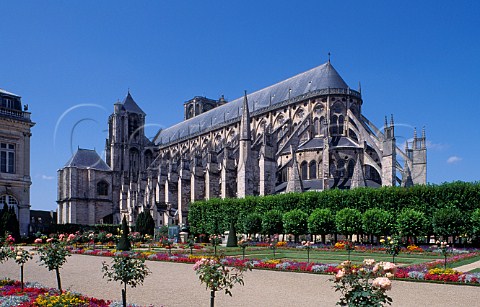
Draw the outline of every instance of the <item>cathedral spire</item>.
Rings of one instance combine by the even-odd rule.
[[[247,92],[245,91],[243,103],[242,113],[240,127],[240,140],[251,140],[250,123],[250,115],[248,105]]]

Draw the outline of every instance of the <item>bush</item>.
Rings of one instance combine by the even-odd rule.
[[[306,234],[308,229],[308,214],[299,209],[295,209],[288,212],[283,215],[283,227],[286,233],[293,234],[295,237],[295,242],[299,242],[298,237],[300,235]]]

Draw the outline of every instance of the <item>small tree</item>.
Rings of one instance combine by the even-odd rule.
[[[325,243],[325,235],[335,232],[335,222],[334,217],[330,209],[316,208],[308,218],[308,229],[311,234],[320,235],[322,236],[322,243]]]
[[[455,241],[455,237],[462,233],[465,227],[466,223],[464,218],[464,214],[457,208],[453,207],[445,207],[435,211],[433,215],[432,224],[435,234],[442,235],[444,240],[447,242],[448,236],[454,236],[453,241]]]
[[[226,246],[229,247],[236,247],[238,246],[236,230],[235,226],[233,222],[231,222],[230,225],[229,233],[227,242]]]
[[[142,211],[144,212],[139,213],[135,223],[135,230],[138,232],[142,234],[142,236],[147,235],[154,235],[155,223],[153,219],[153,218],[149,212],[148,212]]]
[[[24,287],[24,264],[28,261],[33,258],[31,253],[27,251],[22,248],[17,248],[14,255],[15,255],[15,261],[19,266],[20,264],[20,275],[21,289],[23,293]]]
[[[412,237],[414,238],[414,242],[416,243],[416,237],[423,234],[425,230],[428,225],[428,221],[423,212],[420,212],[413,209],[407,208],[400,213],[397,218],[397,228],[401,236],[406,236],[407,238]]]
[[[362,216],[360,212],[356,209],[349,208],[345,208],[339,211],[338,211],[335,217],[335,222],[337,229],[340,233],[345,235],[351,238],[351,234],[355,234],[360,232],[362,228]]]
[[[283,232],[283,222],[282,217],[283,217],[281,212],[277,210],[270,210],[265,213],[262,218],[262,233],[269,235],[280,234]]]
[[[67,260],[66,259],[70,254],[66,247],[65,242],[57,241],[51,238],[47,240],[48,244],[45,245],[38,248],[38,252],[40,259],[40,263],[44,265],[50,271],[55,270],[56,274],[58,288],[61,293],[62,291],[61,281],[60,274],[60,269]]]
[[[387,211],[382,209],[376,208],[371,208],[364,212],[362,216],[362,220],[363,228],[364,232],[369,235],[379,237],[383,235],[390,234],[393,227],[391,214]],[[371,238],[371,242],[373,243],[373,238]]]
[[[243,274],[246,270],[251,270],[251,267],[247,265],[241,266],[236,266],[228,269],[220,257],[215,257],[211,259],[202,259],[196,262],[193,267],[200,280],[201,284],[205,284],[207,290],[210,290],[211,294],[210,299],[210,307],[214,307],[215,292],[224,290],[226,294],[232,296],[231,290],[235,284],[244,285]]]
[[[244,219],[243,223],[244,231],[247,234],[253,234],[260,233],[262,229],[262,216],[258,213],[253,212],[253,213],[248,214]]]
[[[283,227],[286,233],[293,234],[295,238],[295,242],[298,242],[298,236],[306,233],[308,229],[308,214],[299,209],[295,209],[288,212],[283,215]]]
[[[138,284],[142,285],[146,276],[151,273],[147,266],[145,264],[145,260],[132,258],[130,254],[127,253],[126,255],[122,255],[114,257],[110,268],[105,261],[102,264],[102,272],[104,273],[103,277],[108,279],[108,281],[119,281],[123,284],[124,288],[122,291],[122,298],[123,306],[126,307],[127,305],[127,300],[126,296],[127,284],[134,289]]]
[[[122,220],[122,223],[121,236],[118,243],[117,244],[117,250],[124,251],[130,251],[131,249],[131,244],[129,238],[129,227],[127,224],[127,222],[125,216],[124,216]]]

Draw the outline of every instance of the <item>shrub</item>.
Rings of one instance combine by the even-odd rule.
[[[260,233],[262,229],[262,216],[258,213],[253,212],[249,214],[244,218],[243,223],[244,232],[248,234],[253,234]]]

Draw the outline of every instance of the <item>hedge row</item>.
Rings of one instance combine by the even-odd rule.
[[[317,208],[329,208],[333,214],[344,208],[350,208],[357,209],[362,213],[371,208],[380,208],[395,214],[400,212],[405,208],[413,209],[424,213],[428,220],[432,220],[433,214],[437,209],[449,207],[457,208],[469,215],[476,209],[480,207],[480,183],[453,182],[436,185],[420,185],[407,188],[398,187],[366,188],[359,188],[351,190],[340,190],[336,189],[319,192],[292,193],[262,196],[251,196],[241,199],[215,199],[195,202],[190,205],[188,220],[191,231],[195,234],[216,234],[228,230],[231,222],[236,223],[240,228],[246,216],[253,212],[264,213],[274,209],[279,210],[282,214],[295,209],[300,209],[309,215]]]

